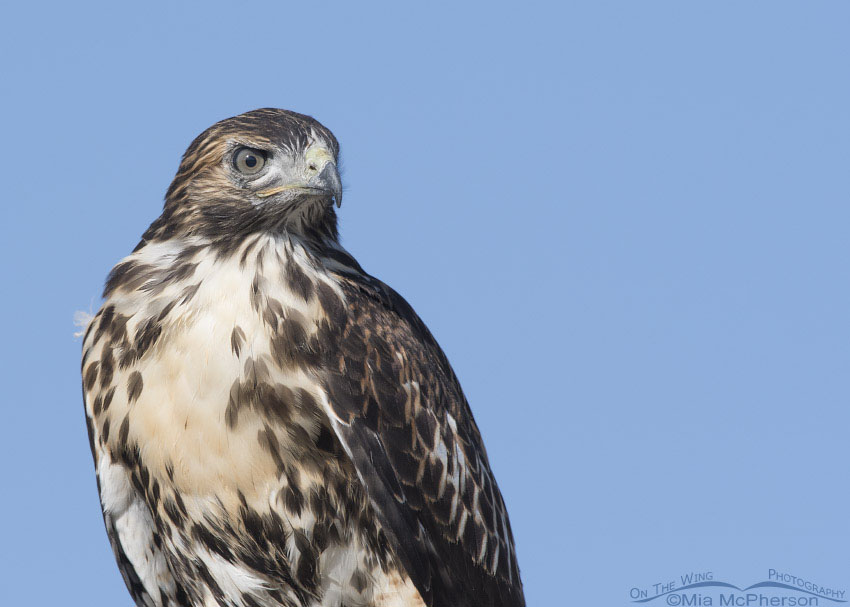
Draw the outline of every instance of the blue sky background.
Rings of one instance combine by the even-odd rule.
[[[342,241],[364,266],[406,296],[442,343],[467,392],[510,512],[529,605],[626,605],[631,590],[701,570],[741,587],[763,580],[771,567],[850,591],[848,496],[850,400],[850,241],[850,6],[847,2],[717,1],[698,3],[647,1],[498,4],[229,3],[225,4],[14,3],[5,8],[0,29],[2,226],[3,395],[0,602],[11,605],[130,605],[102,526],[83,418],[73,314],[78,309],[97,310],[103,278],[157,215],[183,149],[208,124],[255,107],[280,106],[313,115],[334,131],[342,145],[347,192],[341,214]]]

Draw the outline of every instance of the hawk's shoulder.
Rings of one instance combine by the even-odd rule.
[[[347,307],[339,344],[328,363],[327,389],[337,432],[357,469],[408,573],[429,605],[482,606],[512,606],[525,605],[508,516],[490,467],[480,434],[457,379],[441,348],[411,306],[391,288],[369,275],[338,276]]]

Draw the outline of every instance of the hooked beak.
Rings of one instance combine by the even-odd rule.
[[[312,179],[310,185],[326,191],[332,195],[337,208],[341,207],[342,199],[342,186],[338,171],[334,162],[329,161],[325,165],[319,175]]]
[[[342,186],[338,171],[334,162],[328,161],[324,166],[319,174],[310,179],[307,183],[301,184],[291,184],[279,186],[257,192],[257,197],[262,198],[266,198],[285,191],[292,190],[297,190],[309,194],[324,196],[331,200],[338,208],[341,207],[342,197]]]

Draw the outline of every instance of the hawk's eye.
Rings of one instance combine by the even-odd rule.
[[[266,161],[266,156],[263,151],[246,147],[241,147],[235,153],[233,159],[234,165],[237,170],[243,174],[252,175],[258,173],[263,167]]]

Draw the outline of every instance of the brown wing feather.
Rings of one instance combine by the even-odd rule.
[[[503,500],[490,469],[482,440],[462,390],[442,350],[407,302],[383,283],[365,275],[357,278],[340,277],[349,310],[336,316],[341,354],[327,358],[327,387],[332,408],[341,421],[336,429],[364,482],[399,557],[429,606],[520,606],[525,605],[510,526]]]

